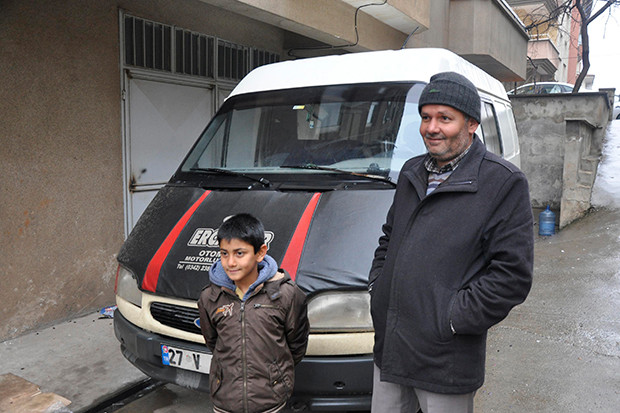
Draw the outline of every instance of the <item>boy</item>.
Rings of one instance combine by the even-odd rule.
[[[210,284],[202,291],[198,304],[201,328],[207,347],[212,350],[213,356],[210,369],[210,391],[215,413],[241,412],[248,413],[269,413],[281,411],[292,393],[294,382],[294,366],[301,361],[306,351],[309,327],[305,295],[294,283],[284,270],[279,269],[274,259],[267,254],[267,247],[264,242],[264,227],[258,219],[248,214],[237,214],[225,221],[219,229],[217,237],[220,248],[220,259],[210,269]]]

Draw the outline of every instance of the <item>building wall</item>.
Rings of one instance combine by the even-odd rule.
[[[362,51],[382,49],[398,49],[406,38],[406,34],[372,16],[376,11],[385,9],[377,6],[364,7],[357,17],[357,36],[355,29],[355,16],[356,7],[373,2],[365,2],[341,0],[315,0],[311,1],[285,0],[200,0],[206,3],[234,12],[240,15],[248,16],[276,27],[282,27],[289,31],[340,49],[339,45],[352,45],[347,51]],[[397,7],[411,14],[407,19],[417,19],[423,21],[426,8],[429,0],[415,0],[416,9],[411,10],[411,4],[406,5],[400,1],[395,2]],[[315,52],[314,54],[304,53],[303,57],[319,55]],[[385,6],[394,13],[397,11],[390,5]],[[384,16],[388,22],[390,16]]]
[[[551,1],[519,1],[507,0],[515,12],[526,25],[540,24],[530,29],[531,40],[528,55],[533,62],[528,60],[526,83],[538,81],[557,81],[575,84],[579,62],[579,41],[580,19],[577,9],[573,9],[572,15],[560,14],[555,21],[546,22],[551,12],[557,8],[557,2]],[[541,47],[535,44],[549,42],[552,47]],[[532,63],[537,66],[537,70],[533,68]]]
[[[543,208],[547,205],[558,212],[560,229],[589,210],[591,193],[602,148],[610,108],[608,96],[605,92],[592,92],[573,95],[510,95],[516,121],[521,150],[521,168],[528,178],[533,208]]]
[[[567,82],[569,78],[569,64],[571,44],[571,30],[574,25],[570,16],[565,14],[560,20],[560,25],[556,42],[559,53],[558,69],[554,80],[561,82]],[[570,83],[574,84],[574,81]]]
[[[450,14],[449,28],[450,26],[449,49],[460,55],[469,61],[481,67],[490,74],[501,81],[515,81],[522,80],[526,74],[526,63],[523,58],[527,49],[528,37],[523,28],[506,5],[498,0],[472,0],[464,1],[450,1],[449,15]]]
[[[213,35],[241,44],[251,45],[282,53],[284,33],[281,29],[221,10],[195,0],[165,1],[128,0],[67,1],[3,0],[0,16],[0,74],[0,148],[0,280],[0,341],[32,329],[95,310],[114,303],[115,257],[124,239],[123,208],[121,101],[119,61],[119,8],[135,15]]]
[[[444,1],[436,0],[430,2],[430,26],[428,30],[415,33],[408,43],[408,47],[431,47],[448,48],[449,34],[449,1]]]
[[[47,323],[112,303],[115,268],[115,255],[123,238],[122,212],[123,208],[118,71],[117,10],[113,2],[82,2],[77,0],[64,2],[12,1],[3,1],[0,17],[1,80],[0,95],[0,189],[0,278],[3,284],[0,290],[0,339],[10,337],[38,325]]]
[[[526,75],[526,57],[528,37],[518,21],[507,8],[503,8],[499,1],[492,0],[460,0],[456,1],[432,1],[430,9],[430,29],[415,35],[408,43],[408,47],[437,47],[446,48],[458,54],[503,82],[518,81],[524,79]]]
[[[572,15],[570,27],[570,38],[568,54],[567,69],[567,77],[566,81],[574,85],[581,70],[581,45],[579,41],[581,25],[581,18],[577,9],[576,8],[572,11]]]

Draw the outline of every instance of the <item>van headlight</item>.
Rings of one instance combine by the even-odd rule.
[[[370,311],[370,294],[366,291],[343,291],[341,292],[328,292],[319,294],[311,298],[308,302],[308,315],[311,332],[316,333],[351,332],[364,332],[373,331],[373,326]]]
[[[142,294],[138,287],[137,279],[132,272],[122,266],[119,265],[117,273],[116,288],[116,294],[127,301],[141,308]]]

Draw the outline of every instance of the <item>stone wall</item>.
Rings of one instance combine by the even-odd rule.
[[[543,208],[549,205],[559,216],[559,227],[562,228],[583,215],[590,207],[590,199],[599,159],[601,154],[605,128],[609,120],[610,106],[607,92],[591,92],[593,93],[510,96],[515,116],[520,141],[521,155],[521,168],[528,177],[533,208]]]

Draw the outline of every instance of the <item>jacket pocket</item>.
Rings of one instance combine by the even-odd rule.
[[[451,342],[454,338],[454,334],[452,330],[451,324],[452,320],[452,311],[453,307],[458,295],[458,291],[451,295],[447,301],[447,305],[444,309],[439,319],[438,332],[440,342]]]
[[[209,381],[210,393],[212,397],[215,395],[220,388],[222,383],[222,369],[220,363],[216,360],[212,358],[212,364],[210,370]]]
[[[269,365],[269,374],[270,386],[275,394],[278,400],[286,400],[289,396],[292,389],[293,384],[291,378],[284,374],[282,370],[275,361]]]

